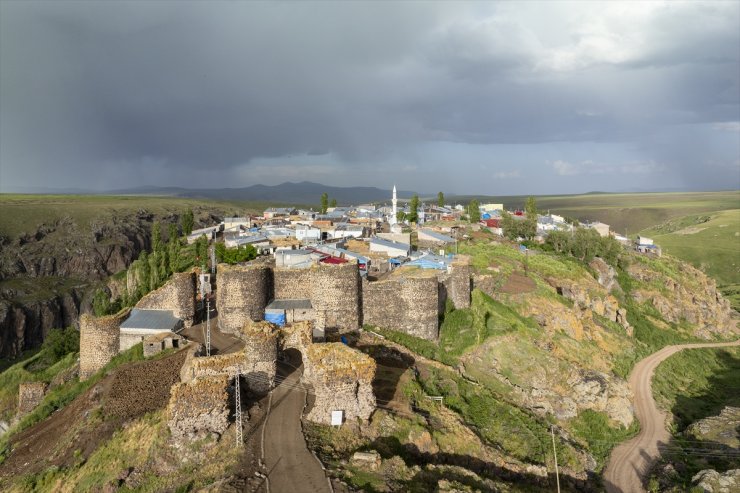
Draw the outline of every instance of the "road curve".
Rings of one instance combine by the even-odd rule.
[[[613,450],[604,473],[604,480],[607,493],[636,493],[645,491],[642,481],[646,476],[652,466],[659,457],[658,445],[670,441],[670,435],[665,426],[666,414],[658,409],[652,395],[651,382],[655,370],[660,363],[672,355],[684,349],[707,348],[716,348],[740,346],[740,340],[732,342],[720,343],[699,343],[668,346],[650,355],[636,364],[630,376],[629,385],[634,395],[635,412],[641,427],[639,434],[630,440],[621,444]]]
[[[280,382],[272,392],[271,406],[266,424],[264,442],[265,463],[268,469],[269,491],[276,493],[307,493],[328,492],[330,487],[320,462],[308,450],[301,427],[301,417],[306,400],[306,389],[299,383],[303,368],[300,361],[291,361],[287,363],[278,362],[278,378]]]

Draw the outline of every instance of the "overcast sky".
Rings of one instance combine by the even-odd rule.
[[[169,185],[191,187],[233,187],[307,180],[338,186],[363,185],[466,194],[535,194],[672,188],[707,189],[740,188],[740,2],[478,2],[472,3],[356,2],[67,2],[60,0],[41,2],[0,0],[0,191],[30,186],[106,189],[143,185]]]

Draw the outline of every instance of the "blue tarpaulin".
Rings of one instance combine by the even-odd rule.
[[[277,325],[281,327],[286,324],[286,317],[284,312],[278,314],[276,313],[265,313],[264,319],[269,322]]]

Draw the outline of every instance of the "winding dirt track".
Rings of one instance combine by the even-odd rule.
[[[604,475],[605,486],[608,493],[633,493],[645,491],[642,481],[659,456],[658,444],[667,444],[671,436],[665,427],[666,415],[658,409],[652,396],[651,381],[655,370],[660,363],[672,355],[684,349],[707,348],[718,348],[734,346],[740,346],[740,340],[734,342],[720,343],[699,343],[668,346],[645,358],[635,365],[629,380],[629,384],[635,399],[634,403],[636,415],[641,425],[640,433],[632,439],[620,445],[613,450]]]

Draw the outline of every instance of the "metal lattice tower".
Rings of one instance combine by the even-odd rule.
[[[207,304],[207,316],[206,339],[206,356],[211,356],[211,341],[210,318],[210,299],[208,299],[206,304]]]
[[[240,395],[240,368],[238,365],[236,370],[235,385],[235,415],[236,437],[236,447],[242,447],[243,443],[242,417]]]

